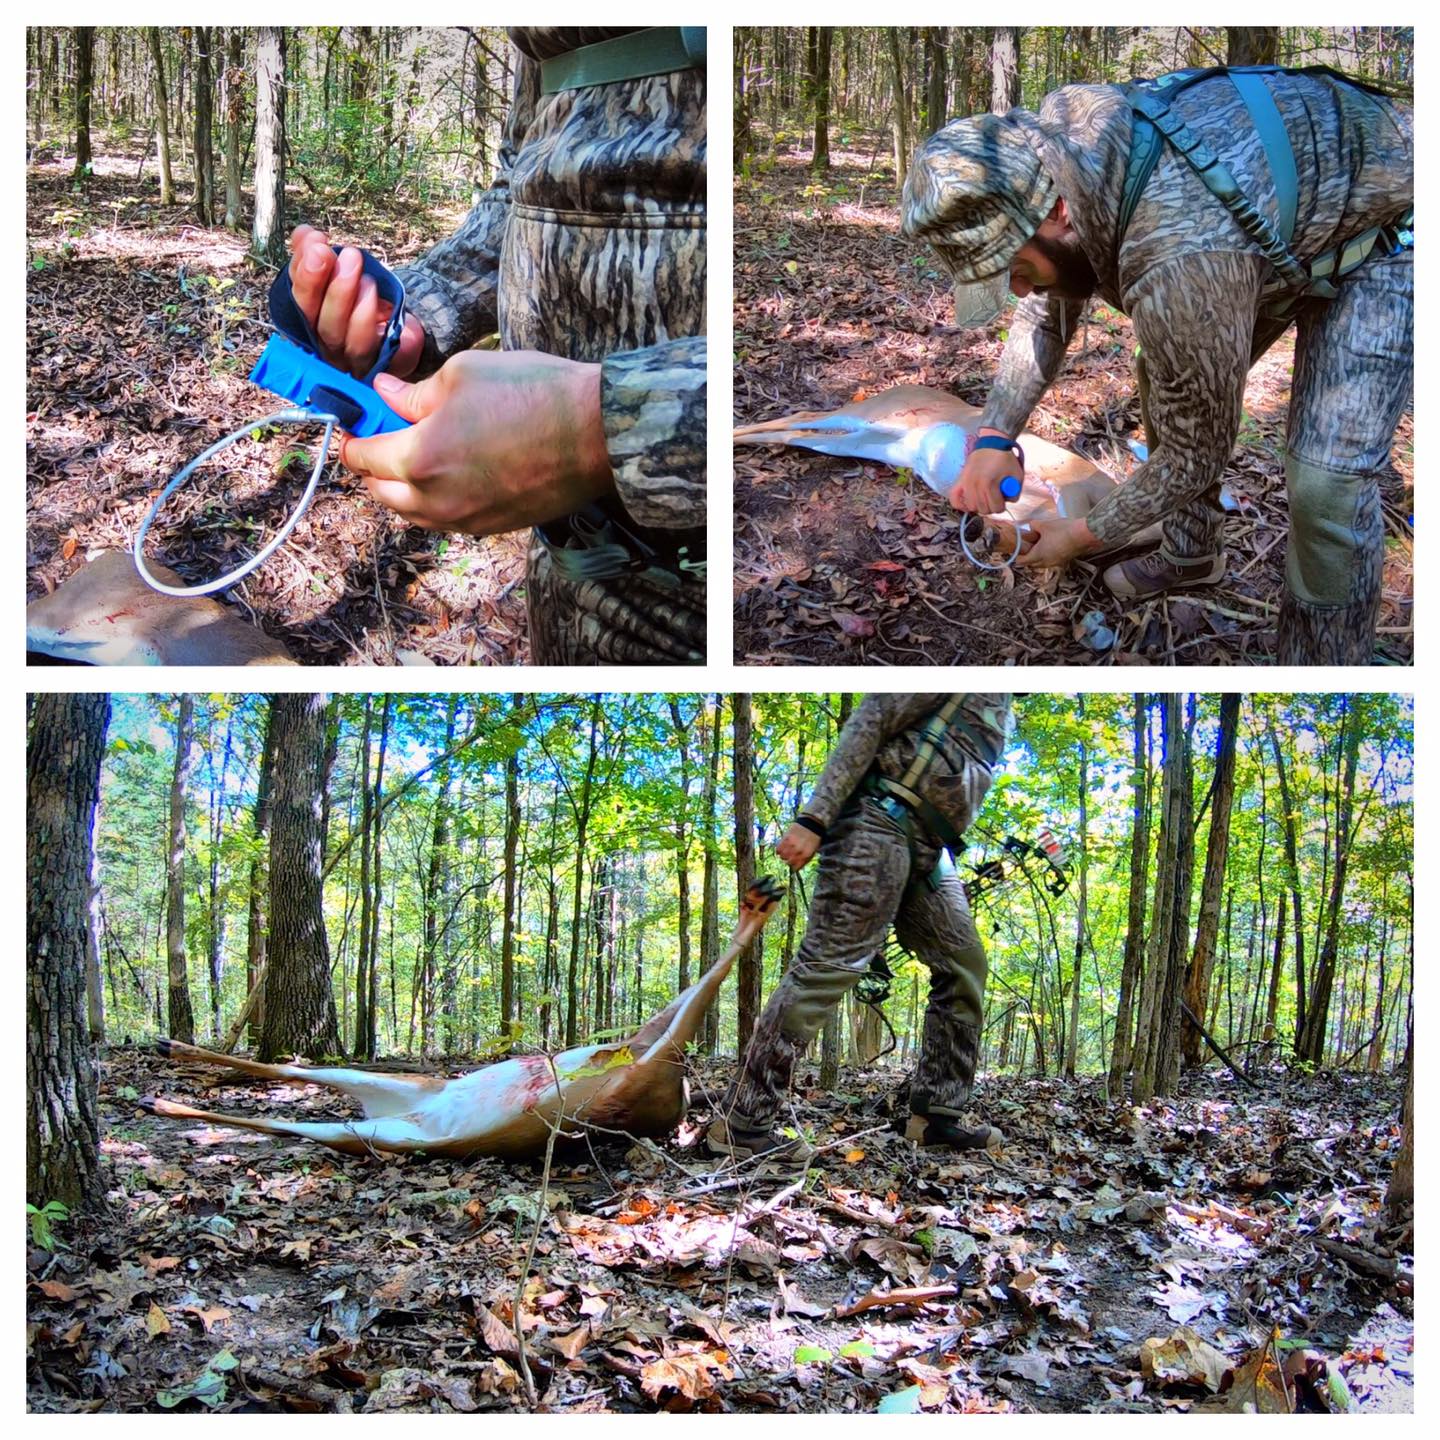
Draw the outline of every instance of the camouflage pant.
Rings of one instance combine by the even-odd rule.
[[[1411,392],[1413,380],[1413,250],[1393,256],[1375,255],[1342,283],[1336,300],[1307,302],[1297,320],[1294,373],[1287,428],[1287,481],[1291,518],[1287,563],[1287,596],[1281,620],[1281,663],[1368,663],[1380,593],[1383,556],[1383,526],[1377,477],[1387,464],[1394,432]],[[1191,559],[1217,550],[1221,517],[1214,490],[1172,513],[1165,522],[1165,547],[1177,556]],[[1252,351],[1257,358],[1282,334],[1288,322],[1260,322]]]
[[[726,1106],[754,1123],[770,1123],[777,1115],[797,1061],[835,1007],[867,971],[871,957],[882,950],[892,921],[900,943],[925,963],[931,974],[930,992],[911,1097],[912,1109],[931,1114],[959,1113],[969,1099],[974,1080],[988,964],[958,875],[951,868],[931,878],[940,853],[922,837],[912,843],[898,825],[868,797],[845,812],[832,827],[820,850],[818,875],[801,946],[758,1022]]]

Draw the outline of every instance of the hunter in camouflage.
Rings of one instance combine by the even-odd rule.
[[[555,475],[506,509],[437,502],[411,459],[416,431],[346,443],[345,462],[364,473],[373,494],[417,524],[483,533],[536,524],[526,572],[531,661],[540,664],[696,664],[704,661],[706,154],[704,65],[545,93],[544,63],[635,32],[635,27],[522,27],[510,31],[517,52],[514,91],[493,182],[457,231],[400,274],[413,324],[395,373],[447,382],[452,403],[467,404],[466,377],[492,386],[508,377],[524,356],[486,357],[468,347],[498,330],[502,352],[540,352],[508,392],[524,405],[528,387],[580,399],[537,414],[533,444],[554,437]],[[599,536],[626,567],[599,574],[580,567]],[[386,399],[404,415],[420,392],[382,379]],[[507,455],[490,459],[496,486],[504,488]],[[485,461],[464,478],[476,491],[485,488]]]
[[[1046,95],[1039,110],[955,121],[932,136],[916,155],[902,202],[905,233],[930,243],[957,281],[957,313],[1008,267],[1018,304],[982,424],[992,433],[1014,436],[1057,373],[1091,293],[1130,316],[1142,350],[1141,395],[1151,445],[1149,459],[1084,521],[1040,524],[1038,542],[1021,563],[1058,565],[1091,550],[1113,547],[1159,519],[1165,524],[1161,551],[1111,567],[1105,581],[1125,599],[1220,578],[1218,483],[1238,432],[1247,370],[1294,320],[1298,330],[1285,459],[1291,523],[1278,649],[1281,663],[1368,663],[1372,655],[1383,555],[1378,480],[1412,385],[1413,251],[1380,245],[1340,283],[1336,299],[1304,299],[1287,319],[1267,316],[1275,272],[1231,214],[1168,143],[1123,234],[1117,233],[1131,148],[1133,112],[1119,87],[1075,84]],[[1324,73],[1265,76],[1293,151],[1298,193],[1291,251],[1305,264],[1376,226],[1391,224],[1413,205],[1413,116],[1410,108]],[[1262,141],[1233,82],[1217,75],[1176,93],[1171,109],[1230,168],[1244,193],[1267,218],[1277,213],[1277,195]],[[982,450],[968,462],[952,497],[962,508],[991,511],[1006,455]]]
[[[806,1146],[780,1136],[781,1108],[796,1064],[835,1007],[866,973],[874,956],[882,952],[892,923],[898,940],[930,968],[931,986],[916,1069],[910,1088],[910,1139],[963,1149],[999,1144],[999,1132],[988,1126],[966,1127],[960,1117],[972,1095],[981,1037],[987,962],[960,879],[929,822],[890,801],[872,784],[876,776],[898,781],[910,771],[926,725],[952,699],[959,701],[952,723],[935,728],[934,752],[913,787],[954,836],[965,832],[984,800],[1013,722],[1010,695],[876,695],[866,697],[851,715],[812,795],[778,847],[781,858],[798,871],[818,852],[820,863],[803,940],[756,1026],[739,1071],[706,1138],[715,1153],[804,1158]]]

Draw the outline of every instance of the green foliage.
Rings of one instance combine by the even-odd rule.
[[[188,1400],[194,1400],[209,1409],[217,1409],[227,1399],[228,1377],[240,1362],[227,1347],[210,1359],[197,1377],[188,1383],[158,1391],[155,1400],[162,1408],[173,1409]]]
[[[68,1220],[70,1213],[69,1207],[61,1201],[49,1200],[40,1208],[27,1201],[26,1208],[32,1243],[39,1248],[51,1253],[60,1246],[54,1232],[54,1226]]]

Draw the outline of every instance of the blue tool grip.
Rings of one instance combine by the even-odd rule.
[[[999,485],[1000,492],[1006,500],[1013,501],[1019,498],[1022,490],[1022,482],[1020,477],[1011,475],[1002,478]]]
[[[313,414],[334,416],[343,429],[358,437],[402,430],[412,424],[392,410],[369,384],[346,374],[278,334],[272,335],[249,377],[252,382]]]

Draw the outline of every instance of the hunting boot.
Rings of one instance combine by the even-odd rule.
[[[721,1109],[706,1132],[706,1145],[712,1154],[743,1160],[762,1157],[769,1160],[803,1167],[815,1152],[801,1136],[786,1136],[778,1125],[753,1121],[736,1111]]]
[[[1104,583],[1117,598],[1128,601],[1148,599],[1171,591],[1215,584],[1223,578],[1226,570],[1225,555],[1220,552],[1184,559],[1170,553],[1163,546],[1141,556],[1117,562],[1103,572]]]
[[[961,1108],[972,1092],[979,1051],[980,1028],[966,1023],[948,1027],[949,1052],[944,1058],[950,1073],[945,1089],[945,1103],[941,1103],[922,1082],[921,1077],[940,1057],[922,1055],[920,1070],[910,1088],[909,1117],[904,1130],[905,1138],[925,1147],[936,1147],[962,1151],[997,1149],[1004,1144],[1004,1136],[998,1128],[984,1124],[969,1126],[963,1123]],[[937,1039],[929,1025],[921,1043]]]

